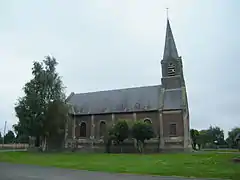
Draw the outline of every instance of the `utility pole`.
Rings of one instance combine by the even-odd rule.
[[[4,141],[6,130],[7,121],[5,121],[4,130],[2,141],[2,145],[4,145]]]

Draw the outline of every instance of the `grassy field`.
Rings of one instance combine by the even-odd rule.
[[[240,152],[238,149],[204,149],[201,151],[208,151],[221,152]]]
[[[2,152],[0,155],[0,162],[7,162],[27,164],[32,164],[44,166],[51,166],[65,168],[99,171],[112,172],[125,173],[148,174],[167,176],[174,176],[197,177],[219,178],[238,179],[240,178],[240,164],[236,164],[232,162],[232,158],[236,157],[238,154],[222,154],[211,152],[207,153],[177,154],[153,154],[149,155],[129,154],[91,154],[69,153],[56,153],[56,154],[20,152]]]

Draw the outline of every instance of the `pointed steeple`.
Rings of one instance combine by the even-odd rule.
[[[168,18],[167,20],[166,35],[165,40],[165,44],[163,58],[165,60],[170,59],[174,58],[172,59],[177,59],[179,57],[178,54],[174,39],[171,28],[170,23]]]

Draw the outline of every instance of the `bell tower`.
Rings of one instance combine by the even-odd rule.
[[[165,40],[165,44],[163,58],[161,61],[162,71],[162,84],[165,89],[173,89],[180,88],[185,85],[183,74],[182,61],[181,57],[178,54],[178,53],[174,39],[170,24],[169,19],[167,19],[167,24]]]
[[[163,57],[161,61],[162,75],[161,82],[162,80],[161,98],[161,106],[160,110],[162,114],[160,114],[160,128],[163,128],[159,131],[163,133],[159,136],[162,137],[161,143],[161,147],[167,149],[172,149],[176,147],[180,149],[188,150],[190,146],[189,123],[189,112],[188,105],[186,88],[185,83],[183,72],[183,68],[182,59],[178,54],[178,53],[173,35],[170,24],[169,19],[167,19],[167,23],[165,41],[165,45],[164,50]]]

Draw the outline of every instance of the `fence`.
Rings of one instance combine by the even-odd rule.
[[[27,149],[29,145],[27,144],[22,144],[18,143],[20,144],[17,143],[15,144],[0,144],[0,149]]]

